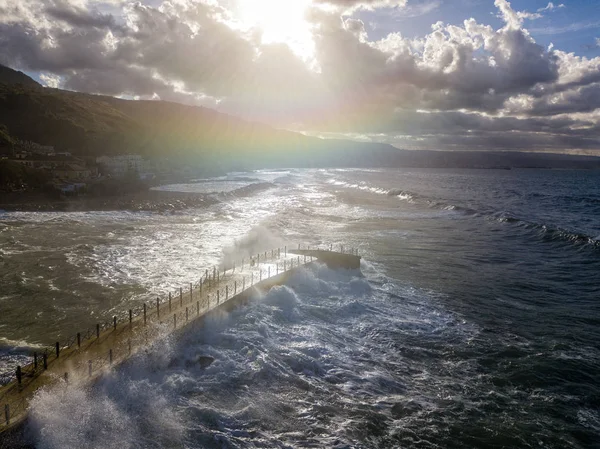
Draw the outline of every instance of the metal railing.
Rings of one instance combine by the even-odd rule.
[[[113,316],[111,320],[97,323],[94,328],[89,328],[75,334],[64,341],[40,348],[32,354],[30,363],[17,366],[14,371],[15,375],[12,381],[0,388],[0,404],[4,404],[4,415],[0,422],[0,431],[25,413],[28,406],[29,396],[20,394],[44,372],[50,369],[60,360],[87,351],[91,354],[98,351],[92,344],[105,345],[107,339],[113,337],[115,345],[89,359],[84,366],[70,367],[70,371],[80,369],[79,375],[93,377],[115,363],[127,359],[136,348],[148,345],[150,341],[162,333],[178,329],[262,282],[311,262],[316,258],[308,255],[289,256],[286,246],[260,253],[248,258],[244,258],[221,268],[206,269],[198,280],[165,295],[149,305],[145,302],[140,306]],[[299,244],[298,249],[334,251],[333,245],[302,248]],[[340,245],[339,252],[358,256],[358,250]],[[128,338],[117,338],[129,330]],[[65,371],[63,380],[68,381],[69,371]],[[269,263],[268,267],[264,270],[260,265]],[[236,270],[241,279],[236,277]]]

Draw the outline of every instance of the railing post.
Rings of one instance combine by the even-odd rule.
[[[183,290],[181,286],[180,289],[180,306],[183,306]]]
[[[22,374],[21,367],[19,364],[16,369],[16,376],[18,384],[21,385],[22,381]]]
[[[197,301],[197,316],[199,316],[200,310],[200,301]]]
[[[128,339],[128,354],[131,355],[132,346],[131,343],[131,339]]]
[[[274,249],[272,249],[271,252],[271,258],[274,258]]]
[[[173,311],[172,310],[172,301],[171,292],[169,292],[169,312]]]
[[[225,294],[226,294],[225,298],[227,301],[229,293],[228,289],[228,285],[226,285],[225,290]]]
[[[260,263],[260,254],[257,254],[257,267]]]
[[[263,281],[262,280],[262,270],[259,270],[259,282]]]
[[[9,404],[5,404],[5,417],[6,425],[9,425],[10,423],[10,408]]]
[[[237,293],[237,281],[234,281],[234,295],[238,294]]]
[[[117,327],[117,317],[115,316],[113,316],[113,325],[115,331]]]
[[[132,309],[129,309],[129,323],[131,327],[132,324]],[[144,305],[145,307],[145,304]]]
[[[213,282],[217,281],[216,280],[217,275],[216,268],[217,267],[213,267]]]
[[[44,370],[47,370],[48,366],[47,361],[47,353],[44,353],[43,356],[43,366]]]
[[[190,302],[193,302],[193,285],[190,281]]]
[[[97,339],[99,339],[100,333],[100,325],[98,324],[96,324],[96,331]]]
[[[220,302],[220,291],[221,290],[217,289],[217,304],[221,303]]]
[[[92,360],[88,360],[88,376],[91,377],[92,375]]]
[[[283,267],[284,272],[287,271],[286,262],[286,260],[284,260],[283,264],[284,262],[284,269]]]
[[[59,358],[60,351],[60,347],[59,342],[56,342],[55,345],[56,357]]]
[[[77,343],[79,349],[81,346],[81,335],[78,331],[77,336]]]
[[[146,325],[147,321],[147,306],[145,302],[143,305],[143,313],[144,325]]]
[[[160,318],[160,308],[159,306],[160,302],[158,297],[156,300],[157,317],[157,320],[161,319]]]
[[[173,315],[174,319],[174,329],[176,329],[176,323],[177,325],[176,320],[176,314]]]
[[[306,264],[306,253],[304,256],[304,264]]]
[[[300,256],[297,256],[297,267],[301,266],[300,265]]]
[[[34,352],[34,371],[37,371],[38,365],[38,361],[37,352]]]
[[[203,288],[203,283],[201,278],[200,282],[199,291],[200,296],[202,296]]]
[[[220,281],[220,274],[218,270],[217,273],[217,285]]]
[[[188,307],[186,307],[186,322],[187,322],[189,318],[188,313]]]
[[[246,290],[245,289],[245,277],[244,275],[242,282],[242,291]]]
[[[111,349],[109,349],[109,364],[112,365],[113,359],[113,350]]]

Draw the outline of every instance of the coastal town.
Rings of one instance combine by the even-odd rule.
[[[20,192],[43,187],[65,196],[74,196],[84,193],[95,183],[111,180],[131,180],[150,181],[156,177],[157,169],[157,164],[137,154],[113,155],[105,155],[94,157],[85,157],[75,156],[70,152],[57,150],[52,146],[25,141],[20,141],[0,149],[0,162],[11,165],[15,167],[20,166],[25,168],[29,176],[16,177],[12,181],[9,176],[0,188],[5,192]],[[27,182],[33,175],[39,181],[30,186]],[[166,174],[164,168],[160,174]],[[44,185],[40,185],[40,179]]]
[[[0,211],[75,211],[121,210],[167,212],[192,207],[207,207],[219,200],[211,194],[173,192],[162,190],[158,186],[171,183],[191,182],[208,177],[220,175],[223,171],[218,167],[179,158],[159,156],[150,157],[139,154],[99,154],[88,155],[82,151],[77,153],[52,146],[12,138],[9,143],[0,141]],[[259,183],[240,190],[237,194],[246,194],[269,186],[264,183]]]

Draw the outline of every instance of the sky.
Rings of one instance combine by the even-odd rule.
[[[527,0],[279,0],[0,0],[0,63],[21,70],[50,87],[136,99],[158,99],[213,108],[217,111],[315,136],[387,143],[405,149],[542,151],[600,155],[600,0],[565,0],[561,2]]]

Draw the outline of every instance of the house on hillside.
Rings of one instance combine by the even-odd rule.
[[[100,168],[101,173],[116,178],[123,178],[130,175],[133,175],[141,179],[145,179],[153,177],[151,170],[151,164],[140,155],[132,154],[126,154],[128,155],[106,156],[102,156],[95,159]]]
[[[27,141],[19,141],[18,143],[21,148],[28,152],[33,153],[40,155],[48,155],[50,156],[55,154],[54,146],[46,145],[42,145],[35,142]]]
[[[79,183],[75,182],[73,183],[59,184],[55,185],[55,189],[57,189],[62,195],[67,196],[78,196],[81,192],[85,191],[86,185],[85,183]]]
[[[85,181],[90,179],[92,175],[92,170],[83,166],[75,164],[67,164],[60,167],[55,168],[50,170],[54,178],[69,182],[81,181]]]
[[[35,154],[24,151],[15,154],[15,158],[13,160],[28,167],[32,168],[55,169],[70,164],[74,164],[84,166],[84,162],[80,159],[71,156],[54,154],[49,155]]]

